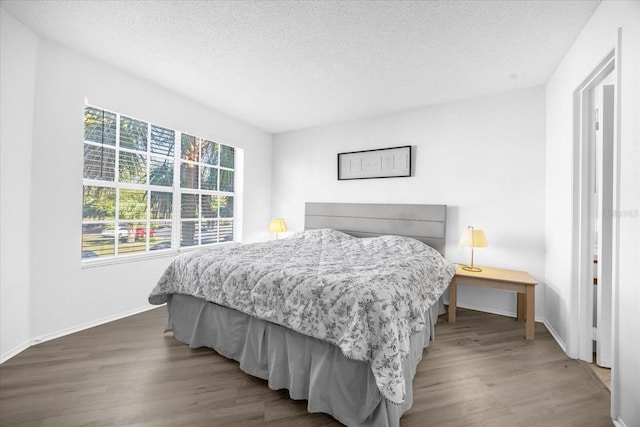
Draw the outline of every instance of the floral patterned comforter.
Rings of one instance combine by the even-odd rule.
[[[151,304],[164,304],[170,294],[187,294],[226,306],[339,346],[346,357],[369,362],[381,394],[398,405],[405,400],[405,386],[401,363],[409,353],[410,336],[424,328],[427,308],[434,304],[448,286],[455,270],[436,250],[416,240],[397,236],[384,236],[373,238],[358,238],[330,229],[304,231],[285,239],[266,242],[222,247],[179,255],[166,270],[148,298]]]

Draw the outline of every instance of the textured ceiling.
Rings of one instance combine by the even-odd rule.
[[[548,79],[600,2],[594,1],[259,1],[3,1],[2,7],[41,36],[78,50],[273,133],[366,117],[544,84]]]

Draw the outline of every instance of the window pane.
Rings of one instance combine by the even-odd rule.
[[[153,125],[151,127],[151,146],[150,148],[152,153],[160,154],[168,156],[173,156],[175,143],[175,131]]]
[[[107,181],[115,181],[115,150],[104,146],[96,146],[85,144],[84,149],[84,178],[91,179],[95,179]]]
[[[202,140],[201,146],[202,162],[211,165],[218,165],[219,145],[214,142],[206,140]]]
[[[187,188],[198,189],[198,181],[199,167],[196,165],[181,162],[181,171],[180,180],[182,188]]]
[[[119,203],[119,215],[120,219],[139,220],[146,220],[147,214],[147,192],[143,190],[137,190],[121,189],[119,192],[120,196]]]
[[[202,195],[202,213],[201,218],[218,218],[218,196],[210,195]]]
[[[99,109],[87,106],[85,108],[84,131],[84,138],[85,140],[114,146],[116,142],[116,114]]]
[[[172,219],[172,210],[173,194],[168,192],[158,192],[152,191],[151,194],[150,204],[151,212],[151,219]]]
[[[199,213],[198,210],[198,195],[194,194],[181,194],[181,217],[184,219],[194,218],[198,218]]]
[[[221,147],[221,151],[220,166],[228,168],[234,168],[235,160],[234,162],[235,150],[233,147],[222,145]]]
[[[146,228],[145,223],[137,222],[121,222],[120,225],[125,231],[125,237],[119,239],[117,243],[118,251],[119,254],[128,254],[146,251],[146,239],[143,234],[137,234],[140,233],[145,233]],[[121,192],[121,198],[122,196],[122,190]]]
[[[181,224],[181,238],[180,245],[181,247],[199,245],[199,230],[197,226],[199,222],[195,221],[182,221]]]
[[[234,214],[234,196],[219,196],[219,207],[220,217],[225,218],[232,218]]]
[[[115,219],[115,208],[116,190],[112,188],[101,187],[97,186],[84,186],[83,191],[83,220],[96,220]]]
[[[146,249],[146,245],[148,241],[150,247],[167,240],[170,248],[171,234],[170,222],[168,227],[166,226],[159,228],[163,225],[168,223],[151,222],[148,227],[146,223],[134,224],[135,242],[141,243],[145,251]],[[164,238],[159,238],[160,231]],[[130,237],[127,243],[132,243]]]
[[[210,244],[218,242],[218,221],[203,221],[201,228],[201,244]]]
[[[173,166],[173,162],[174,161],[162,158],[151,157],[150,162],[150,172],[149,180],[150,184],[170,187],[173,186],[173,176],[174,170]]]
[[[154,222],[151,222],[150,243],[150,250],[154,251],[156,250],[171,249],[172,225],[171,221]]]
[[[233,241],[233,220],[223,220],[225,221],[220,221],[219,226],[219,241],[222,242]]]
[[[195,162],[199,161],[199,157],[198,138],[188,135],[183,133],[181,137],[181,158],[187,160],[193,161]]]
[[[145,122],[133,119],[121,115],[120,128],[120,146],[123,147],[143,151],[147,151],[148,124]]]
[[[204,166],[201,169],[201,189],[210,190],[217,190],[217,175],[218,169]]]
[[[120,225],[116,228],[114,223],[107,223],[102,230],[98,250],[93,250],[100,255],[110,255],[115,254],[116,246],[119,242],[127,240],[128,232],[124,226]]]
[[[142,154],[137,154],[121,151],[119,155],[119,178],[120,182],[141,184],[146,182],[146,155]]]
[[[136,241],[134,240],[133,244],[127,241],[118,243],[118,254],[130,254],[142,252],[146,252],[146,242],[142,241]]]
[[[82,259],[86,259],[88,260],[106,256],[112,256],[114,253],[114,238],[108,239],[103,238],[102,231],[109,228],[113,229],[113,223],[92,223],[90,224],[83,224],[82,243]]]
[[[234,171],[224,170],[220,169],[220,191],[233,192],[234,190]]]

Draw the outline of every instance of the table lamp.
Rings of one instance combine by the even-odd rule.
[[[287,228],[284,219],[280,218],[276,218],[271,220],[269,224],[268,231],[277,233],[276,234],[276,239],[278,239],[278,233],[286,232]]]
[[[460,238],[459,243],[460,246],[469,247],[471,248],[471,264],[468,266],[463,266],[463,269],[468,271],[479,272],[483,269],[474,266],[474,248],[479,247],[488,247],[488,242],[483,230],[479,229],[475,229],[470,226],[465,230],[464,230]]]

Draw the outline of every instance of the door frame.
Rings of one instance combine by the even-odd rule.
[[[593,273],[593,237],[590,232],[593,215],[591,203],[591,178],[594,172],[594,161],[591,146],[591,106],[593,102],[593,89],[615,70],[615,51],[611,51],[574,92],[574,143],[573,158],[572,245],[571,306],[574,313],[574,330],[570,344],[570,355],[591,363],[593,350],[593,290],[591,285],[587,288],[586,284],[592,283]]]
[[[572,239],[570,302],[570,316],[567,352],[569,356],[593,363],[593,306],[594,302],[592,285],[593,269],[592,259],[593,249],[593,237],[590,232],[592,219],[590,178],[594,168],[594,160],[590,149],[591,125],[590,119],[593,89],[612,72],[615,77],[613,169],[612,256],[612,337],[611,414],[613,419],[617,418],[616,368],[617,364],[618,332],[619,228],[619,219],[615,214],[619,209],[620,139],[621,76],[620,55],[621,34],[618,30],[617,45],[606,56],[574,92],[573,149],[572,180]]]

